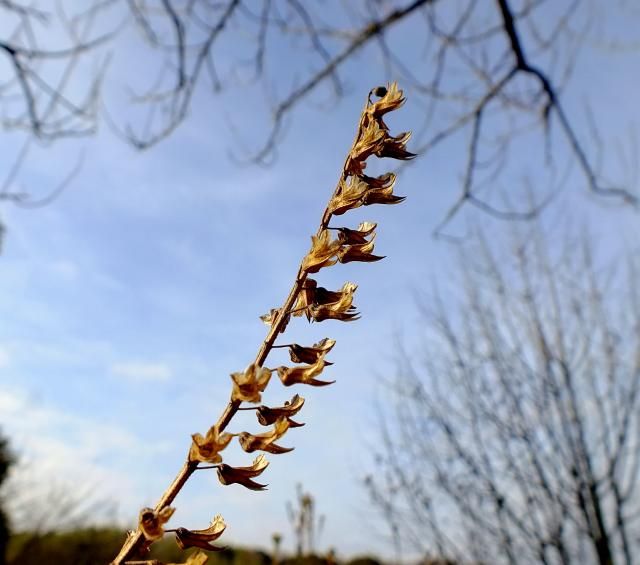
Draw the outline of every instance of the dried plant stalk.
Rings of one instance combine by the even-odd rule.
[[[241,408],[242,402],[259,403],[274,371],[286,387],[295,384],[322,386],[333,383],[316,378],[329,363],[324,357],[336,343],[328,337],[308,348],[297,344],[275,345],[276,338],[284,331],[291,317],[305,315],[309,321],[337,320],[352,321],[359,317],[352,302],[357,285],[347,281],[339,291],[331,291],[319,286],[309,275],[340,262],[375,262],[384,257],[372,254],[377,224],[363,221],[357,229],[329,227],[332,217],[343,214],[352,209],[373,204],[396,204],[405,199],[392,193],[396,175],[389,173],[374,178],[364,175],[367,159],[372,156],[407,160],[416,156],[406,150],[409,131],[393,137],[383,119],[385,114],[400,107],[405,99],[395,82],[385,87],[378,87],[370,92],[360,118],[355,139],[345,161],[339,181],[324,211],[317,233],[313,236],[311,249],[301,262],[293,285],[283,305],[260,317],[270,328],[253,361],[244,372],[233,373],[231,398],[218,420],[204,435],[194,433],[187,460],[180,471],[153,509],[146,508],[141,511],[137,530],[130,532],[121,550],[111,565],[122,565],[144,557],[151,544],[168,532],[174,532],[180,548],[196,547],[210,551],[220,549],[210,543],[221,535],[226,526],[221,516],[217,516],[206,530],[191,530],[180,528],[165,531],[164,526],[173,513],[171,504],[195,470],[216,468],[221,484],[239,484],[251,490],[262,490],[266,486],[252,480],[264,471],[268,463],[262,454],[250,466],[233,468],[222,462],[221,451],[237,436],[241,447],[248,452],[259,450],[277,454],[292,450],[275,443],[291,428],[303,425],[290,419],[303,407],[304,399],[297,394],[283,406],[274,408],[264,406]],[[234,434],[224,432],[239,409],[255,409],[259,424],[274,428],[258,435],[245,432]],[[292,362],[303,364],[290,367],[265,368],[264,364],[270,351],[278,347],[288,347]],[[333,240],[330,230],[337,230],[338,236]],[[379,98],[372,103],[372,96]]]

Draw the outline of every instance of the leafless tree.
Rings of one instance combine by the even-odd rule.
[[[296,556],[300,557],[313,554],[315,550],[315,543],[323,528],[324,524],[324,515],[316,516],[316,503],[314,498],[310,493],[304,492],[301,483],[296,486],[296,499],[294,503],[287,503],[287,512],[292,528],[296,545]]]
[[[4,131],[25,131],[31,134],[24,142],[12,167],[3,172],[3,180],[0,186],[0,200],[8,200],[27,206],[46,204],[64,186],[64,182],[41,202],[30,199],[28,194],[12,190],[15,177],[34,140],[45,145],[64,138],[89,136],[95,132],[98,116],[98,104],[103,68],[98,67],[90,80],[78,87],[78,65],[86,57],[92,55],[113,37],[112,33],[103,31],[95,33],[93,29],[101,14],[113,1],[90,2],[69,16],[62,1],[56,4],[57,9],[51,13],[51,2],[40,8],[36,3],[17,0],[0,0],[0,67],[2,74],[0,85],[0,124]]]
[[[394,532],[416,551],[444,556],[460,563],[634,563],[640,553],[640,301],[638,248],[628,261],[597,256],[588,238],[567,239],[564,244],[535,232],[513,244],[508,260],[481,238],[459,258],[460,298],[434,298],[423,309],[427,336],[424,349],[414,357],[404,355],[391,388],[395,407],[382,432],[376,470],[367,480],[370,493]]]
[[[496,216],[511,219],[532,218],[552,198],[571,164],[580,172],[583,183],[591,192],[633,204],[639,202],[632,179],[601,169],[602,138],[575,125],[586,114],[583,108],[567,108],[562,97],[574,63],[597,24],[606,18],[625,20],[638,16],[632,3],[618,0],[604,10],[600,2],[589,0],[372,0],[317,2],[294,0],[158,0],[94,0],[79,3],[57,0],[57,11],[50,13],[52,3],[26,3],[19,0],[1,0],[0,18],[16,21],[14,31],[0,41],[0,52],[8,71],[0,92],[4,128],[27,128],[40,140],[89,134],[96,129],[98,95],[103,81],[103,64],[97,64],[96,77],[80,96],[71,83],[78,64],[117,47],[115,29],[128,38],[127,49],[139,56],[143,45],[158,62],[156,76],[151,70],[146,90],[133,96],[138,118],[127,124],[113,116],[110,121],[134,147],[147,148],[170,135],[188,116],[197,89],[217,91],[241,85],[266,85],[273,122],[252,155],[260,163],[272,157],[288,119],[306,99],[332,101],[346,93],[359,56],[379,61],[389,79],[398,79],[424,110],[424,125],[415,148],[424,155],[451,138],[466,140],[467,152],[452,160],[452,166],[463,171],[458,194],[452,197],[450,209],[436,228],[438,234],[466,203]],[[523,207],[516,189],[533,169],[549,174],[535,189],[536,200]],[[63,46],[46,47],[43,38],[53,30],[62,31],[70,38]],[[9,190],[14,173],[10,170],[1,198],[24,201],[25,197]],[[512,156],[526,149],[528,163],[537,158],[537,167],[527,169]],[[281,59],[284,48],[288,54],[286,66]],[[69,16],[63,6],[76,6]]]

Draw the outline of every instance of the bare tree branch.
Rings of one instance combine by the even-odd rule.
[[[480,234],[472,247],[461,251],[458,271],[464,297],[453,305],[435,296],[432,307],[422,306],[427,338],[418,362],[402,357],[391,391],[396,405],[380,432],[377,472],[367,483],[374,502],[393,528],[400,524],[400,536],[416,550],[463,562],[510,563],[631,563],[640,548],[638,473],[640,456],[640,335],[637,330],[640,302],[637,280],[637,253],[615,271],[594,252],[591,239],[585,236],[578,245],[567,236],[563,248],[540,233],[529,229],[511,242],[509,256],[498,254]]]
[[[532,220],[554,197],[556,167],[575,166],[588,192],[638,208],[639,198],[631,179],[610,180],[604,144],[594,123],[588,127],[597,134],[581,134],[580,113],[566,106],[565,89],[579,54],[596,40],[590,32],[599,5],[595,2],[536,0],[481,2],[477,0],[413,0],[334,2],[326,10],[298,0],[263,0],[252,3],[241,0],[163,0],[156,4],[138,0],[92,0],[68,18],[61,9],[54,13],[45,5],[0,1],[0,13],[16,23],[9,37],[0,37],[0,55],[10,66],[11,74],[0,83],[1,122],[5,130],[21,130],[47,141],[94,134],[99,120],[98,103],[106,72],[103,64],[83,93],[70,86],[82,63],[107,57],[107,49],[119,47],[115,28],[91,31],[105,21],[131,22],[125,29],[142,42],[156,68],[141,93],[130,97],[134,112],[123,118],[120,109],[101,112],[106,122],[127,142],[140,149],[149,148],[171,135],[189,116],[195,93],[211,84],[215,94],[233,87],[255,88],[257,82],[277,81],[273,97],[263,97],[272,116],[266,132],[248,156],[252,162],[267,164],[273,157],[288,117],[293,119],[302,101],[324,91],[337,98],[348,92],[346,79],[358,56],[377,56],[390,81],[401,76],[424,109],[424,126],[417,132],[418,152],[427,159],[436,148],[454,139],[466,144],[466,151],[451,156],[452,168],[462,171],[459,186],[434,233],[442,237],[467,205],[504,220]],[[65,32],[66,44],[50,45],[43,34],[50,30]],[[529,167],[540,177],[532,191],[521,179],[530,178]],[[517,157],[530,148],[538,167]],[[285,66],[280,59],[283,47],[292,52]],[[105,14],[115,15],[115,20],[100,17]],[[123,77],[132,85],[136,77]],[[399,38],[412,37],[408,45]]]

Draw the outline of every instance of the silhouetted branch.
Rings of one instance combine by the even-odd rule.
[[[140,0],[91,0],[70,18],[15,1],[0,1],[0,14],[15,19],[15,33],[0,40],[0,54],[10,65],[11,75],[0,84],[3,127],[27,131],[44,140],[91,135],[97,127],[99,98],[105,71],[103,66],[82,94],[69,86],[79,64],[116,45],[114,31],[90,32],[99,23],[98,16],[106,12],[132,24],[135,35],[144,42],[152,71],[143,91],[130,99],[139,111],[127,118],[113,111],[104,117],[117,134],[138,149],[146,149],[170,136],[189,115],[195,93],[209,82],[215,92],[273,81],[279,92],[264,98],[272,113],[267,130],[261,134],[251,130],[256,149],[246,151],[251,162],[268,164],[282,138],[285,122],[295,114],[301,102],[326,88],[336,99],[344,95],[348,68],[358,56],[376,56],[390,79],[401,77],[424,106],[424,123],[417,135],[417,152],[426,157],[439,146],[455,138],[466,144],[466,151],[451,155],[451,168],[462,171],[459,187],[434,233],[440,237],[467,204],[493,216],[508,220],[529,220],[537,216],[553,196],[547,177],[554,178],[556,162],[576,165],[584,185],[591,193],[637,207],[639,202],[631,180],[609,182],[602,167],[606,145],[597,136],[584,139],[575,112],[563,105],[563,90],[582,47],[595,40],[587,34],[595,2],[537,0],[480,2],[476,0],[396,0],[388,2],[362,1],[330,4],[332,12],[327,16],[319,6],[297,0],[224,0],[216,3],[199,0],[161,0],[157,5]],[[528,149],[536,157],[538,181],[526,204],[518,204],[522,191],[521,173],[535,164],[515,159]],[[50,27],[67,33],[69,42],[49,48],[41,34]],[[51,64],[62,65],[54,80],[47,70]],[[283,48],[291,51],[284,66],[280,60]],[[398,32],[412,38],[409,43],[399,40]],[[512,201],[513,206],[503,206],[499,199]]]
[[[507,244],[510,252],[502,255],[479,234],[473,247],[461,251],[457,272],[463,298],[446,303],[436,295],[422,309],[425,321],[424,349],[416,355],[403,354],[392,389],[395,408],[380,431],[375,474],[367,482],[373,501],[393,529],[399,523],[401,537],[416,550],[438,554],[460,562],[507,563],[630,563],[638,550],[638,468],[640,464],[640,394],[639,335],[635,328],[640,306],[637,281],[637,254],[613,273],[593,251],[591,241],[586,237],[577,245],[567,237],[562,245],[532,228]]]

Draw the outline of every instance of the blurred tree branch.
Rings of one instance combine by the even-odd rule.
[[[271,104],[272,123],[251,158],[263,164],[273,157],[288,117],[293,116],[302,101],[317,93],[337,98],[349,91],[344,84],[359,56],[378,57],[388,78],[401,79],[411,97],[420,96],[425,118],[418,151],[425,156],[449,138],[464,139],[467,147],[465,155],[452,156],[452,167],[462,170],[458,191],[434,232],[441,234],[466,203],[501,219],[531,219],[537,215],[558,191],[557,167],[576,165],[589,192],[637,207],[639,198],[630,178],[610,183],[600,165],[602,145],[585,136],[575,124],[577,113],[563,104],[563,91],[597,13],[598,2],[534,0],[481,2],[477,0],[365,0],[317,5],[293,0],[225,0],[213,3],[207,0],[94,0],[79,5],[59,0],[53,13],[49,4],[1,0],[0,14],[7,22],[0,44],[7,77],[0,85],[1,122],[5,130],[27,130],[40,142],[91,135],[96,130],[109,50],[117,47],[117,28],[144,43],[159,63],[144,92],[130,98],[137,111],[132,123],[106,116],[113,127],[134,147],[147,149],[172,134],[190,113],[195,92],[207,81],[214,92],[271,80],[285,93],[275,94]],[[529,193],[536,197],[514,207],[508,203],[523,200],[513,186],[529,173],[516,156],[530,150],[526,163],[538,152],[545,154],[535,174],[548,173]],[[0,199],[23,204],[27,196],[5,181]],[[91,79],[77,80],[81,63],[101,61]],[[54,30],[61,37],[53,44],[43,39]],[[286,67],[281,60],[283,45],[289,53]]]
[[[376,472],[366,480],[373,500],[394,530],[415,549],[463,562],[502,563],[631,563],[640,549],[639,493],[640,441],[640,302],[637,254],[613,271],[596,253],[589,238],[566,239],[563,246],[535,231],[513,241],[510,255],[499,254],[480,235],[472,248],[461,253],[457,271],[461,279],[461,298],[452,302],[438,297],[433,308],[423,307],[427,336],[424,352],[402,358],[392,389],[395,409],[381,430]]]

